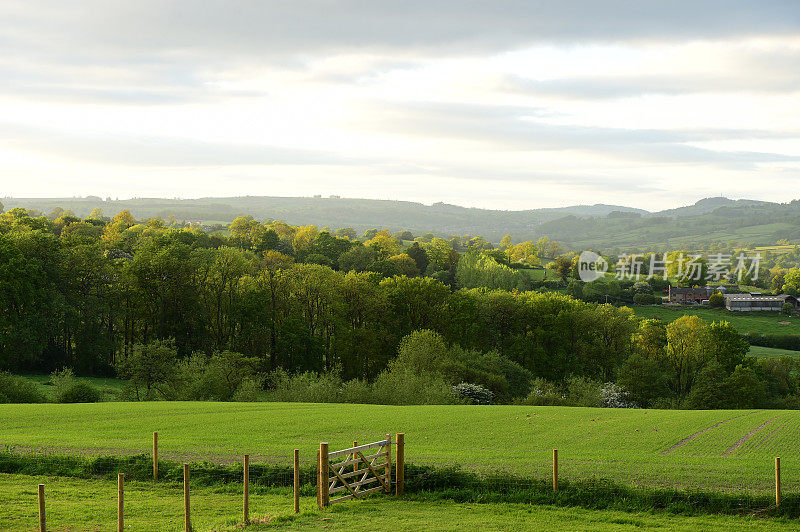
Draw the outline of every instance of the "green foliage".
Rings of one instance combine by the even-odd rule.
[[[651,407],[658,398],[666,398],[670,396],[669,379],[665,369],[656,361],[636,352],[624,362],[620,370],[618,383],[628,391],[632,401],[643,407]]]
[[[486,287],[490,289],[517,290],[525,290],[527,286],[527,278],[520,272],[500,263],[489,252],[481,252],[476,249],[471,249],[459,260],[455,276],[456,282],[459,287],[468,288]]]
[[[54,372],[50,375],[50,382],[54,389],[54,393],[55,401],[59,403],[92,403],[100,401],[103,398],[101,392],[89,383],[83,380],[76,379],[72,370],[68,368]]]
[[[168,397],[172,395],[178,369],[177,362],[177,352],[173,342],[157,340],[148,344],[138,344],[133,347],[130,354],[120,362],[118,369],[120,375],[129,380],[130,387],[136,400],[149,400]]]
[[[723,295],[719,292],[715,292],[709,296],[709,301],[708,306],[711,308],[725,308],[725,299]]]
[[[37,388],[34,382],[24,377],[12,375],[6,372],[0,372],[0,403],[41,403],[46,401],[45,397]]]
[[[458,396],[467,404],[486,405],[492,404],[493,398],[493,393],[489,390],[479,385],[462,382],[455,386],[454,389]]]

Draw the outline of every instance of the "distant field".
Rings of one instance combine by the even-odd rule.
[[[749,353],[752,356],[759,358],[778,358],[784,356],[800,357],[800,352],[791,350],[782,349],[757,346],[751,346]]]
[[[149,453],[152,431],[159,431],[161,454],[164,458],[229,461],[249,452],[257,460],[288,463],[293,448],[300,448],[303,461],[312,461],[320,441],[329,441],[332,448],[344,448],[354,441],[376,441],[387,433],[406,432],[407,460],[411,463],[441,465],[458,464],[476,470],[546,477],[550,471],[551,449],[559,448],[562,474],[566,479],[609,478],[623,483],[730,490],[770,491],[772,485],[771,464],[775,455],[784,457],[784,483],[788,491],[800,491],[800,462],[795,447],[800,434],[800,411],[668,411],[551,407],[493,406],[388,406],[337,404],[160,402],[152,403],[108,403],[88,404],[0,405],[0,446],[20,452],[50,452],[72,454]]]
[[[291,516],[291,495],[288,489],[274,489],[264,493],[255,492],[250,495],[251,518],[267,522],[251,524],[246,530],[329,530],[370,531],[379,530],[412,531],[431,529],[446,531],[481,530],[550,530],[554,531],[663,529],[693,532],[700,530],[748,531],[755,530],[796,530],[797,521],[751,517],[707,516],[692,517],[650,512],[629,513],[618,511],[503,503],[477,503],[463,504],[449,501],[399,500],[391,496],[376,495],[363,501],[351,501],[322,512],[314,509],[315,498],[301,496],[301,514]],[[114,530],[116,526],[116,483],[108,481],[0,474],[0,530],[35,530],[37,526],[36,485],[44,482],[47,504],[47,524],[51,530]],[[182,530],[183,520],[182,487],[174,483],[126,483],[125,500],[126,517],[124,529],[135,531]],[[241,485],[229,487],[192,488],[192,525],[195,530],[241,530]]]
[[[754,312],[750,313],[732,312],[722,309],[711,309],[703,307],[683,306],[679,307],[661,306],[642,306],[632,305],[631,307],[637,315],[649,318],[659,318],[666,322],[670,322],[684,315],[695,315],[709,322],[716,321],[729,321],[740,333],[755,332],[765,334],[800,334],[800,317],[788,317],[776,312]],[[789,322],[783,325],[779,322]]]

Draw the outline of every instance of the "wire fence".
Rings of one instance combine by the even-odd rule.
[[[640,510],[707,511],[711,513],[763,513],[793,517],[800,517],[800,464],[792,457],[786,457],[780,464],[770,461],[759,463],[746,458],[698,456],[677,460],[671,457],[651,457],[647,460],[626,460],[605,456],[573,456],[569,449],[525,451],[524,466],[515,471],[490,462],[468,466],[405,463],[404,471],[405,494],[411,498],[423,495],[450,499],[455,501],[540,503],[589,507]],[[150,453],[131,456],[65,456],[51,454],[0,452],[0,472],[36,476],[113,480],[119,472],[134,486],[125,494],[126,514],[131,515],[146,513],[148,505],[159,497],[168,499],[173,507],[180,500],[183,466],[180,462],[154,458],[159,452],[155,447]],[[269,497],[286,502],[270,507],[277,515],[294,513],[294,487],[297,474],[297,495],[306,511],[316,507],[319,478],[315,456],[307,451],[301,454],[298,470],[286,464],[293,455],[288,449],[286,459],[270,459],[251,456],[247,472],[247,498],[253,500],[252,508],[259,508],[259,498]],[[242,460],[229,458],[189,463],[189,488],[200,490],[189,506],[196,520],[233,519],[233,508],[240,508],[240,522],[247,519],[243,504],[245,477]],[[115,509],[112,503],[95,507],[100,520],[108,519]],[[391,479],[392,494],[397,486],[396,468]],[[414,460],[413,442],[406,456]],[[151,492],[142,482],[152,481]]]

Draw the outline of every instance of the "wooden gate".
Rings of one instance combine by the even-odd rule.
[[[388,433],[385,440],[363,445],[355,445],[351,448],[329,452],[328,443],[320,443],[318,470],[318,503],[321,508],[334,503],[356,498],[360,498],[370,493],[381,491],[390,493],[392,482],[391,468],[392,462],[392,438]],[[402,493],[402,488],[398,487],[398,493]],[[402,438],[397,442],[401,446]],[[404,467],[398,462],[398,468]]]

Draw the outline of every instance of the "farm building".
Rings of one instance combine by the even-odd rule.
[[[746,294],[725,294],[725,307],[730,311],[780,311],[785,303],[791,303],[796,311],[798,307],[798,301],[794,296],[784,294],[776,296],[744,293]]]
[[[703,301],[708,299],[712,292],[710,287],[677,287],[669,286],[669,300],[671,303],[684,304],[701,304]]]
[[[702,304],[706,303],[712,293],[718,292],[725,293],[729,291],[738,291],[740,286],[734,285],[704,286],[702,287],[675,287],[670,285],[668,291],[669,299],[670,303],[681,304]]]

